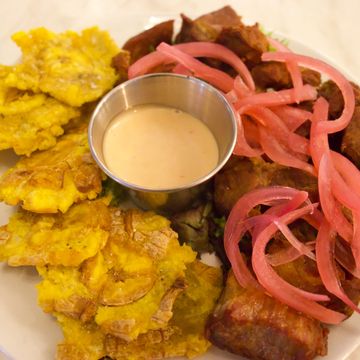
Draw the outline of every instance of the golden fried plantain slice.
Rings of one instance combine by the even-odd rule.
[[[56,314],[57,321],[62,329],[65,338],[64,342],[58,345],[57,350],[56,360],[98,360],[106,355],[104,346],[105,334],[102,333],[97,325],[93,322],[84,324],[79,321],[60,314]]]
[[[105,346],[108,355],[119,360],[136,360],[157,359],[180,356],[186,356],[191,358],[205,353],[211,344],[204,336],[206,322],[208,317],[212,311],[220,295],[223,285],[221,269],[208,266],[198,261],[195,261],[188,266],[185,274],[188,287],[183,293],[179,295],[175,302],[173,310],[174,314],[167,327],[156,337],[153,333],[149,340],[149,333],[144,334],[145,339],[140,338],[128,344],[121,340],[112,336],[106,337]]]
[[[80,280],[81,275],[77,267],[51,266],[37,267],[38,272],[43,279],[43,281],[37,285],[38,293],[38,301],[44,312],[51,313],[61,313],[67,316],[75,319],[79,319],[83,322],[89,321],[95,315],[97,307],[96,302],[96,295],[89,290]]]
[[[119,316],[128,310],[135,308],[137,303],[150,294],[145,303],[150,303],[151,310],[146,310],[148,315],[147,321],[157,327],[165,326],[171,317],[173,304],[178,295],[184,290],[183,271],[187,262],[193,261],[195,254],[189,247],[180,247],[175,234],[169,227],[169,222],[163,217],[149,213],[144,213],[137,210],[121,211],[115,208],[111,208],[111,226],[110,235],[104,248],[98,251],[96,255],[85,260],[78,268],[68,268],[60,266],[37,267],[44,281],[38,285],[39,295],[39,302],[45,312],[56,312],[84,321],[89,321],[99,305],[103,308],[119,309]],[[166,241],[160,236],[158,240],[166,249],[161,255],[146,251],[144,244],[156,243],[155,237],[161,233],[165,235]],[[106,318],[103,326],[114,331],[120,331],[116,326],[122,322],[127,324],[130,319],[118,317],[113,319]],[[177,254],[169,256],[171,251],[178,251],[180,257],[175,261],[171,260]],[[173,265],[174,269],[168,274],[167,268]],[[136,240],[140,236],[142,241],[140,245]],[[144,310],[140,310],[142,318]]]
[[[14,67],[13,71],[5,78],[7,86],[17,88],[21,90],[30,90],[35,93],[42,92],[49,94],[58,100],[72,106],[80,106],[85,103],[98,99],[115,84],[117,77],[114,69],[111,65],[112,58],[120,51],[107,32],[99,30],[96,26],[82,31],[81,34],[72,31],[56,34],[44,28],[37,28],[27,32],[17,32],[12,38],[22,51],[22,62]]]
[[[52,149],[35,153],[29,158],[22,158],[0,178],[0,199],[10,205],[20,204],[26,210],[39,213],[56,213],[57,211],[66,212],[72,204],[85,199],[94,199],[100,193],[102,188],[101,183],[103,175],[90,154],[87,138],[86,129],[81,129],[63,136]]]
[[[143,280],[149,276],[153,276],[149,265],[145,259],[149,256],[155,266],[155,271],[156,280],[147,293],[141,297],[137,296],[136,300],[120,306],[99,306],[95,320],[104,332],[129,341],[136,339],[139,335],[148,331],[163,328],[171,318],[173,304],[179,293],[184,290],[183,278],[186,265],[194,261],[196,254],[186,245],[180,246],[176,233],[171,230],[167,219],[151,213],[144,213],[134,210],[127,211],[123,219],[115,218],[116,224],[112,232],[113,240],[109,241],[103,251],[111,262],[119,259],[120,264],[114,266],[113,271],[127,278],[135,279],[135,274]],[[136,252],[144,258],[140,261],[133,261]],[[150,268],[146,273],[145,268]],[[126,252],[126,246],[130,251]]]
[[[29,155],[36,150],[45,150],[55,145],[57,137],[63,134],[63,125],[67,124],[70,120],[78,116],[79,112],[75,109],[63,104],[58,101],[43,94],[32,95],[24,93],[18,99],[5,105],[0,105],[0,150],[13,148],[17,155]]]
[[[210,267],[195,260],[187,268],[185,272],[187,287],[176,299],[173,309],[174,315],[167,326],[163,329],[151,330],[138,336],[136,340],[129,342],[111,335],[105,335],[95,323],[83,324],[79,321],[57,315],[58,321],[63,330],[65,341],[58,346],[57,360],[75,360],[79,359],[96,360],[106,355],[118,360],[137,360],[160,359],[175,356],[182,356],[193,357],[206,352],[210,345],[204,336],[205,324],[208,316],[213,309],[222,289],[222,269]]]
[[[12,67],[0,65],[0,150],[13,148],[18,155],[29,155],[34,151],[39,149],[42,150],[49,148],[55,145],[57,137],[63,134],[63,127],[72,119],[79,115],[79,111],[64,104],[44,94],[36,94],[7,86],[5,82],[7,77],[12,71]]]
[[[35,214],[21,209],[11,217],[8,225],[0,227],[0,261],[6,261],[12,266],[33,265],[37,266],[52,265],[78,266],[86,259],[95,256],[107,241],[111,224],[110,213],[105,203],[100,200],[95,201],[86,201],[73,206],[66,214],[46,215]]]

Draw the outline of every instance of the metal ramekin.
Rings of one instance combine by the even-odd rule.
[[[230,105],[222,93],[204,81],[191,77],[166,73],[156,73],[135,78],[119,85],[109,92],[99,103],[93,113],[90,121],[88,133],[90,149],[94,158],[100,167],[107,175],[118,183],[128,188],[134,202],[142,208],[168,213],[178,211],[189,205],[203,190],[206,186],[206,182],[222,168],[229,158],[235,145],[237,132],[236,118]],[[103,156],[103,137],[106,129],[116,115],[132,107],[144,104],[154,104],[172,107],[189,113],[206,124],[216,139],[219,150],[219,158],[217,166],[210,172],[201,178],[184,186],[176,188],[156,189],[147,188],[128,182],[113,174],[106,165]]]

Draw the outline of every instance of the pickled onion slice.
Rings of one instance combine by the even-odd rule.
[[[275,220],[274,223],[281,232],[293,247],[300,253],[308,257],[313,260],[317,260],[314,254],[309,248],[296,238],[296,237],[291,231],[288,226],[279,220]]]
[[[300,90],[303,85],[303,82],[300,68],[299,67],[295,61],[291,60],[287,61],[286,62],[286,66],[290,74],[295,92],[295,102],[299,103],[300,101],[300,94],[301,90]],[[282,52],[291,52],[290,49],[283,44],[279,41],[270,37],[267,37],[268,41],[277,51]]]
[[[172,70],[172,72],[178,74],[187,76],[191,76],[192,74],[192,72],[186,67],[181,64],[177,64]]]
[[[336,232],[332,230],[330,224],[326,220],[321,224],[316,241],[316,249],[318,269],[321,278],[325,287],[328,291],[336,296],[356,312],[360,313],[360,310],[346,294],[343,289],[337,274],[336,266],[334,261],[333,256],[335,250]]]
[[[296,260],[297,259],[302,256],[304,255],[301,253],[296,249],[292,246],[290,246],[286,248],[278,251],[278,252],[266,255],[267,259],[267,260],[271,266],[278,266],[289,263]],[[315,248],[315,242],[309,242],[304,245],[308,248],[308,251],[313,251]]]
[[[268,243],[277,229],[275,224],[270,224],[267,228],[262,231],[257,238],[253,248],[252,265],[258,280],[263,287],[275,298],[291,307],[324,323],[333,324],[340,324],[346,317],[344,314],[331,310],[311,300],[299,291],[295,290],[296,288],[286,282],[272,269],[267,260],[265,252]],[[283,223],[287,224],[310,213],[314,210],[312,205],[308,205],[304,207],[288,213],[280,218]],[[316,299],[318,296],[327,297],[323,295],[313,294]]]
[[[283,106],[279,106],[271,108],[273,112],[275,112],[283,121],[287,126],[290,131],[294,131],[300,127],[304,122],[311,119],[313,115],[311,112],[298,108],[293,107],[291,106],[285,105]]]
[[[233,152],[233,154],[240,156],[253,157],[258,157],[262,155],[263,151],[259,149],[252,148],[249,144],[245,136],[244,127],[243,125],[241,116],[237,114],[236,116],[237,124],[237,139]]]
[[[207,57],[216,59],[224,62],[233,67],[241,77],[250,90],[255,91],[255,84],[250,72],[241,59],[233,52],[229,49],[219,44],[208,42],[188,42],[190,43],[179,44],[171,46],[193,57]],[[128,74],[129,79],[148,73],[154,68],[164,63],[172,62],[173,60],[164,55],[159,52],[153,52],[141,58],[129,67]]]
[[[287,90],[282,90],[263,93],[258,93],[240,100],[234,104],[235,108],[241,113],[243,108],[248,105],[259,105],[269,107],[282,105],[286,105],[294,103],[294,98],[295,94],[294,89],[285,89]],[[309,85],[305,85],[301,88],[300,99],[301,101],[312,100],[316,99],[317,93],[316,89]]]
[[[228,258],[230,262],[235,276],[239,284],[243,287],[254,287],[258,289],[259,285],[257,281],[251,273],[247,266],[246,262],[239,249],[239,243],[242,238],[247,231],[251,230],[254,226],[252,222],[246,222],[244,217],[239,217],[236,224],[234,224],[234,230],[229,233],[228,232],[228,236],[224,236],[224,247]]]
[[[338,70],[326,63],[320,60],[308,56],[282,52],[268,52],[262,54],[262,61],[279,61],[284,62],[292,60],[297,62],[298,66],[303,66],[319,72],[326,75],[337,84],[342,94],[344,101],[344,108],[342,113],[338,119],[320,124],[320,130],[329,133],[337,132],[342,130],[350,123],[355,107],[355,99],[354,92],[350,83]]]
[[[273,135],[283,144],[294,151],[303,154],[310,154],[309,149],[309,141],[305,138],[295,133],[291,132],[278,116],[274,112],[267,108],[260,106],[254,106],[250,105],[248,106],[244,106],[243,110],[243,114],[249,115],[257,120],[270,130]]]
[[[318,169],[322,156],[326,151],[330,151],[329,147],[327,134],[323,131],[321,131],[319,125],[320,123],[328,120],[328,114],[329,104],[324,98],[320,97],[314,104],[314,110],[312,118],[312,122],[310,132],[310,151],[313,162],[315,168]]]
[[[284,201],[292,199],[300,191],[289,187],[276,186],[271,187],[256,189],[243,195],[236,203],[233,207],[230,213],[225,226],[224,235],[224,240],[226,244],[226,240],[235,229],[238,223],[247,217],[249,212],[256,206],[260,204],[263,205],[275,205]]]
[[[234,90],[237,95],[237,100],[252,95],[254,92],[247,87],[245,83],[240,76],[236,76],[234,82]]]
[[[305,202],[308,198],[308,193],[305,191],[300,191],[294,195],[292,199],[278,205],[275,205],[266,210],[264,215],[268,216],[263,218],[262,225],[259,222],[256,227],[252,232],[253,242],[256,241],[256,238],[261,231],[271,223],[269,222],[275,221],[279,217],[291,211],[296,209]]]
[[[193,57],[174,47],[165,43],[161,43],[157,48],[157,51],[161,53],[190,70],[193,75],[202,79],[208,82],[221,90],[225,92],[229,92],[233,88],[233,84],[234,80],[230,76],[225,73],[221,71],[206,65]]]
[[[351,242],[353,234],[352,226],[349,222],[345,217],[342,211],[340,204],[334,197],[332,193],[332,181],[330,173],[331,173],[330,156],[327,151],[322,157],[319,168],[318,179],[319,193],[321,205],[326,219],[331,222],[333,226],[340,236],[344,238],[346,241]]]
[[[284,149],[278,141],[268,132],[264,128],[260,127],[259,132],[260,130],[260,143],[263,149],[272,161],[279,163],[279,164],[296,168],[303,170],[315,176],[315,171],[314,167],[306,162],[301,160],[290,154],[288,150]]]
[[[269,187],[271,188],[258,189],[248,193],[239,199],[231,211],[225,226],[224,235],[224,245],[226,253],[233,268],[235,276],[240,284],[244,287],[252,286],[259,287],[258,283],[249,270],[239,250],[239,243],[243,235],[253,227],[253,224],[244,222],[248,217],[248,213],[256,206],[260,204],[267,205],[275,205],[280,201],[295,199],[293,202],[282,208],[282,210],[291,209],[304,199],[304,193],[295,189],[284,187]],[[266,221],[265,226],[275,217],[264,214],[261,219]],[[260,220],[256,220],[258,226]]]
[[[328,103],[324,98],[319,98],[314,105],[314,112],[310,134],[310,150],[315,168],[319,168],[319,191],[322,209],[327,220],[332,222],[337,231],[346,241],[350,242],[353,235],[353,231],[352,226],[343,214],[340,203],[334,197],[334,196],[345,204],[360,211],[360,200],[356,202],[357,198],[344,181],[332,164],[330,156],[330,151],[327,134],[320,130],[320,124],[328,119]],[[320,176],[320,161],[325,155],[322,171]]]

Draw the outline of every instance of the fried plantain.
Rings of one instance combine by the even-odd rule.
[[[173,310],[174,314],[166,327],[156,330],[150,330],[138,336],[136,340],[128,342],[112,335],[105,335],[97,325],[92,322],[84,324],[77,320],[70,319],[61,315],[57,315],[58,321],[64,332],[65,341],[58,346],[57,360],[74,360],[78,359],[97,360],[101,357],[107,355],[114,359],[123,360],[134,360],[157,359],[174,356],[184,356],[193,357],[206,352],[210,344],[204,337],[205,324],[208,316],[214,307],[222,288],[222,269],[210,267],[198,261],[193,262],[189,264],[185,272],[185,280],[188,287],[176,298]]]
[[[0,199],[10,205],[15,205],[19,204],[25,209],[33,212],[46,213],[66,212],[72,204],[85,199],[94,199],[102,190],[101,182],[103,177],[102,173],[91,156],[88,144],[86,129],[84,128],[63,136],[52,149],[35,153],[29,158],[22,158],[0,178]]]
[[[108,238],[111,224],[110,212],[102,200],[86,201],[73,206],[66,214],[35,214],[21,209],[11,217],[7,225],[0,227],[0,261],[7,261],[10,266],[32,265],[36,266],[53,265],[78,266],[86,259],[95,256],[101,248],[105,245]]]
[[[120,51],[107,32],[100,30],[96,27],[82,30],[81,34],[72,31],[56,34],[44,28],[37,28],[27,32],[17,32],[12,38],[22,51],[22,62],[15,66],[5,80],[7,86],[23,90],[30,90],[35,93],[43,92],[66,104],[73,106],[80,106],[85,103],[99,99],[105,92],[112,88],[117,79],[115,69],[111,66],[112,58]]]
[[[37,267],[44,281],[38,285],[40,304],[46,312],[56,312],[86,322],[93,318],[96,312],[103,332],[115,333],[119,336],[127,337],[131,336],[135,337],[141,332],[146,332],[150,327],[159,328],[166,326],[172,315],[173,304],[178,295],[184,290],[185,286],[183,281],[185,265],[194,260],[195,254],[190,247],[179,245],[176,234],[169,228],[169,221],[162,217],[151,213],[144,213],[136,210],[122,211],[111,207],[111,227],[109,231],[110,235],[105,246],[94,256],[85,260],[79,267],[69,268],[62,266]],[[120,325],[132,323],[128,330],[120,329]],[[152,251],[157,244],[162,250],[156,252]]]
[[[104,332],[128,341],[134,340],[141,334],[164,327],[172,315],[172,305],[178,295],[184,288],[182,281],[186,264],[194,261],[196,254],[186,245],[180,246],[176,233],[171,230],[169,221],[163,217],[149,213],[144,213],[134,210],[123,213],[118,209],[113,216],[113,227],[110,240],[103,251],[105,257],[109,264],[113,264],[111,270],[115,276],[116,274],[120,283],[124,289],[126,279],[133,279],[132,287],[136,284],[136,279],[142,280],[137,282],[142,285],[147,278],[148,292],[141,297],[137,294],[133,300],[120,306],[99,306],[95,320]],[[149,283],[154,275],[155,279],[153,284]],[[104,292],[101,300],[104,302]],[[110,285],[115,286],[116,282]]]
[[[0,150],[13,148],[17,155],[29,155],[37,150],[44,150],[56,145],[56,138],[63,134],[63,126],[67,124],[70,120],[78,116],[79,112],[75,109],[63,104],[56,100],[43,94],[31,95],[24,92],[21,96],[7,104],[0,105]]]
[[[76,267],[53,266],[37,267],[37,269],[43,281],[37,285],[38,293],[38,301],[45,313],[60,313],[74,319],[79,319],[83,322],[87,322],[93,318],[96,312],[97,307],[96,302],[96,295],[87,288],[81,281],[81,274]]]

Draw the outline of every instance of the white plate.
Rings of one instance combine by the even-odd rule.
[[[0,299],[0,360],[48,360],[54,358],[57,343],[62,340],[62,333],[51,316],[44,314],[37,304],[37,298],[35,286],[40,280],[33,268],[10,268],[1,263],[0,268],[0,282],[1,286]],[[115,17],[109,9],[106,10],[109,17],[100,16],[93,12],[89,12],[77,22],[69,13],[69,18],[63,16],[61,21],[55,21],[51,24],[49,19],[45,18],[43,23],[37,23],[38,26],[44,25],[57,31],[64,30],[70,27],[78,29],[96,24],[108,30],[121,45],[130,36],[163,20],[176,17],[162,14],[158,16],[142,13],[133,14],[128,16],[122,15],[114,8]],[[360,343],[360,319],[359,315],[354,315],[340,326],[330,329],[328,356],[321,359],[328,360],[345,360]],[[198,359],[205,360],[240,360],[240,357],[212,348],[209,352]],[[12,151],[2,151],[0,155],[0,174],[17,160]],[[292,40],[289,44],[295,51],[321,58],[325,58],[299,42]],[[17,52],[12,45],[5,43],[5,50],[2,43],[2,49],[6,55],[2,61],[12,62],[16,60]],[[0,203],[0,225],[6,223],[13,209]],[[171,8],[171,14],[176,14],[182,10],[178,9]],[[52,16],[52,20],[56,19],[56,14]]]

